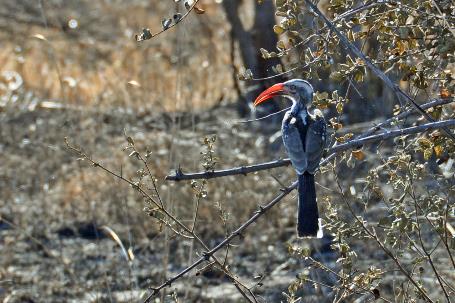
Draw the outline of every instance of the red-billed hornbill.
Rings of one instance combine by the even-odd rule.
[[[272,86],[260,94],[254,102],[254,107],[275,96],[283,96],[291,100],[293,104],[290,110],[287,111],[282,122],[282,136],[284,145],[292,164],[298,175],[298,191],[299,195],[298,204],[298,220],[297,229],[299,237],[322,237],[322,230],[320,226],[315,187],[314,175],[319,166],[320,162],[326,142],[326,124],[323,115],[319,110],[315,110],[313,114],[308,113],[308,107],[311,105],[313,97],[313,87],[309,82],[299,79],[293,79],[283,83],[279,83]]]

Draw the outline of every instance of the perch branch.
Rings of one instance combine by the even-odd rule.
[[[373,130],[369,130],[357,138],[342,144],[336,145],[329,149],[328,154],[331,155],[321,162],[321,165],[325,164],[337,153],[353,148],[359,148],[364,144],[392,138],[403,135],[414,134],[429,130],[446,127],[455,127],[455,119],[442,121],[433,122],[417,126],[401,129],[389,131],[376,135],[367,135]],[[278,167],[286,166],[290,164],[290,160],[287,158],[259,164],[239,167],[230,169],[207,172],[188,173],[188,174],[182,172],[181,169],[177,170],[176,174],[167,176],[165,180],[175,181],[199,179],[208,179],[233,175],[245,175],[249,173],[265,170]],[[384,126],[385,122],[379,125]],[[373,128],[379,128],[380,126],[376,126]]]
[[[209,171],[207,172],[185,173],[184,174],[180,168],[176,171],[174,175],[170,175],[166,176],[165,180],[174,181],[188,180],[199,179],[208,179],[233,175],[246,175],[253,172],[279,167],[286,166],[290,164],[290,159],[286,158],[259,164],[243,166],[230,169]]]

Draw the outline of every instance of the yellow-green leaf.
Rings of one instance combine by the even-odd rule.
[[[425,138],[419,138],[417,141],[418,144],[423,148],[427,149],[432,147],[432,143],[429,139]]]
[[[337,111],[340,115],[343,111],[343,105],[340,101],[338,104],[337,102],[336,109]]]
[[[274,25],[273,28],[274,32],[279,35],[285,32],[285,29],[282,27],[278,25]]]

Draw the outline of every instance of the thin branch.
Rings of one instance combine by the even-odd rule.
[[[321,162],[321,165],[325,164],[337,153],[353,148],[359,148],[365,144],[392,138],[403,135],[407,135],[419,133],[430,130],[441,128],[454,127],[455,125],[455,119],[433,122],[417,126],[401,129],[389,131],[376,135],[372,135],[364,137],[364,135],[359,136],[359,138],[354,139],[342,144],[336,145],[329,149],[328,154],[331,155]],[[175,174],[167,176],[165,180],[176,181],[198,179],[208,179],[233,175],[246,175],[250,173],[289,165],[291,161],[287,158],[259,164],[239,167],[229,169],[206,172],[188,173],[183,173],[180,168]],[[368,134],[370,130],[365,133]]]
[[[164,214],[173,222],[184,231],[192,236],[203,248],[208,250],[208,246],[202,240],[195,232],[184,224],[173,215],[169,211],[162,207],[160,203],[157,201],[140,186],[140,183],[136,183],[118,174],[94,160],[82,150],[71,145],[66,137],[64,139],[66,145],[68,149],[75,152],[84,159],[88,160],[92,165],[99,168],[109,174],[129,184],[141,194],[146,200],[151,202]],[[217,257],[212,254],[207,258],[211,257],[224,273],[228,277],[229,277],[238,290],[240,286],[248,291],[254,298],[254,294],[251,293],[248,288],[233,275],[230,271]],[[244,291],[240,291],[243,297],[249,302],[253,302],[245,293]],[[177,229],[171,228],[175,233],[176,230]],[[177,232],[177,234],[182,235],[181,233]],[[167,224],[167,226],[171,226]]]
[[[194,214],[193,221],[191,229],[192,232],[194,232],[196,225],[197,220],[199,211],[199,203],[200,205],[201,196],[198,196],[196,200],[196,202]]]
[[[435,303],[428,295],[424,288],[412,277],[412,273],[408,272],[400,261],[393,253],[379,238],[373,228],[373,232],[367,227],[363,218],[356,215],[350,203],[346,198],[341,186],[337,177],[336,182],[340,191],[341,196],[343,201],[346,205],[351,214],[370,238],[375,240],[379,247],[394,261],[401,273],[405,275],[409,282],[411,282],[414,286],[419,292],[422,296],[424,298],[431,303]]]
[[[341,33],[339,29],[321,12],[317,6],[313,4],[310,0],[305,0],[306,4],[322,19],[329,29],[335,33],[338,37],[342,45],[352,54],[363,60],[366,66],[368,66],[372,72],[384,82],[397,96],[400,101],[400,96],[404,97],[412,104],[414,108],[424,116],[428,121],[433,122],[435,121],[429,114],[425,112],[417,102],[405,92],[397,85],[390,80],[385,73],[381,70],[368,58],[352,43],[347,39],[345,35]],[[449,129],[445,127],[441,128],[455,141],[455,137]]]
[[[449,221],[448,223],[449,213],[449,206],[450,201],[448,199],[447,203],[448,202],[446,206],[445,213],[444,232],[443,242],[445,246],[454,269],[455,271],[455,262],[451,252],[451,250],[448,244],[448,227]]]
[[[287,195],[294,189],[296,188],[298,183],[295,182],[289,186],[283,189],[281,194],[276,197],[270,202],[266,206],[261,206],[257,212],[252,217],[233,232],[226,238],[216,246],[210,250],[206,252],[204,252],[202,257],[201,257],[192,264],[173,277],[169,279],[165,282],[156,288],[152,288],[152,292],[144,301],[144,303],[150,302],[154,295],[155,295],[162,289],[168,286],[171,286],[172,283],[185,275],[193,269],[203,263],[209,260],[215,253],[228,244],[236,237],[241,236],[243,231],[254,222],[261,216],[270,209]]]
[[[426,131],[436,129],[442,129],[450,127],[455,127],[455,119],[446,120],[435,122],[431,122],[426,124],[400,129],[389,131],[376,135],[369,136],[362,138],[352,140],[346,143],[341,144],[335,146],[330,149],[330,153],[335,153],[349,149],[355,147],[360,147],[364,144],[372,142],[380,141],[396,137],[403,135],[407,135],[420,133]]]
[[[417,198],[414,189],[413,178],[411,173],[410,175],[411,189],[408,189],[410,195],[414,203],[415,213],[415,221],[417,232],[418,239],[420,243],[420,246],[427,260],[431,267],[444,294],[448,303],[451,303],[450,297],[445,288],[442,281],[441,276],[436,267],[431,256],[431,253],[427,251],[423,240],[421,231],[422,229],[419,219],[418,213],[421,209],[422,214],[429,223],[434,228],[433,224],[428,218],[427,214],[423,211],[417,201]],[[439,234],[436,229],[437,234]]]
[[[384,1],[380,3],[375,2],[363,5],[348,11],[336,17],[333,21],[333,23],[338,23],[338,22],[358,13],[365,10],[389,3],[388,1]],[[291,47],[285,50],[278,54],[280,56],[284,55],[288,53],[292,50],[298,47],[307,45],[311,40],[320,35],[312,34],[304,40],[297,43]],[[281,76],[288,74],[298,69],[306,67],[307,66],[298,66],[282,73],[262,78],[254,78],[250,80],[256,81],[260,81],[269,80]],[[321,31],[327,28],[325,24],[320,30]],[[310,64],[315,63],[315,61],[308,63]]]
[[[263,81],[268,80],[286,75],[291,73],[297,70],[306,68],[318,62],[322,61],[322,55],[320,55],[310,62],[304,65],[299,65],[286,71],[270,76],[265,77],[261,78],[253,78],[250,80],[255,81]],[[310,38],[314,37],[312,36],[309,37],[309,38],[304,41],[307,42],[308,42]],[[305,45],[306,43],[302,44]]]
[[[343,13],[336,17],[333,21],[334,23],[341,20],[341,19],[345,19],[359,12],[370,9],[371,8],[382,5],[385,5],[392,2],[386,1],[378,2],[372,1],[372,2],[365,4],[353,9]]]
[[[191,12],[195,7],[199,1],[200,0],[195,0],[193,4],[189,7],[186,13],[182,15],[180,19],[172,24],[165,28],[164,28],[158,32],[154,33],[150,33],[151,35],[148,39],[144,39],[138,40],[138,38],[136,38],[138,43],[139,42],[140,42],[154,38],[159,35],[168,30],[172,28],[184,20]]]
[[[369,129],[359,137],[365,137],[371,135],[382,128],[391,124],[399,120],[406,118],[411,115],[415,112],[411,109],[409,109],[405,111],[380,123]],[[428,102],[421,105],[421,108],[425,110],[431,108],[442,105],[448,104],[454,102],[454,98],[446,98],[442,99],[432,99],[434,100]]]

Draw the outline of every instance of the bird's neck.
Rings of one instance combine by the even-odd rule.
[[[291,111],[294,116],[301,116],[304,122],[305,120],[304,118],[308,115],[308,111],[306,106],[300,102],[298,101],[293,100],[293,104],[291,108]]]

